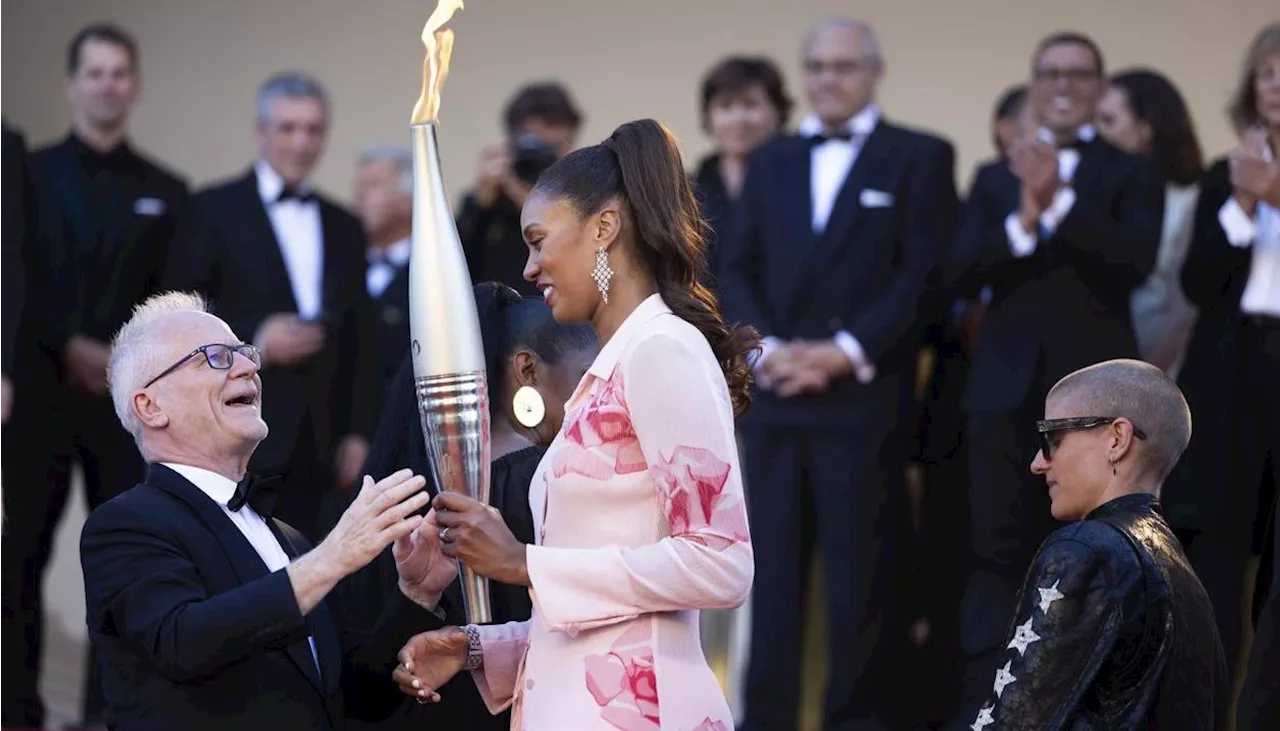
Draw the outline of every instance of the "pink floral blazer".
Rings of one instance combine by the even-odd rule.
[[[567,404],[565,424],[535,473],[529,496],[538,542],[528,548],[527,561],[534,611],[530,621],[481,627],[484,666],[472,674],[492,713],[512,706],[512,731],[615,729],[633,731],[733,731],[729,708],[700,647],[698,609],[737,607],[749,593],[754,569],[730,399],[724,376],[705,338],[654,295],[643,302],[608,341]]]

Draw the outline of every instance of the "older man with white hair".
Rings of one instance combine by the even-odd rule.
[[[271,490],[245,472],[252,453],[269,431],[262,417],[261,357],[193,294],[167,293],[141,303],[114,341],[107,373],[115,411],[149,465],[145,481],[93,511],[84,527],[81,543],[90,636],[101,667],[110,725],[118,729],[234,728],[259,729],[341,729],[346,715],[369,718],[388,715],[395,706],[374,708],[377,689],[342,668],[344,658],[396,643],[431,621],[441,594],[457,570],[439,555],[436,534],[418,513],[429,503],[422,478],[405,469],[377,482],[366,475],[360,493],[323,542],[312,550],[297,531],[271,516]],[[340,580],[364,566],[394,541],[401,589],[389,598],[372,637],[359,647],[344,647],[324,599]],[[343,691],[360,699],[343,711]]]

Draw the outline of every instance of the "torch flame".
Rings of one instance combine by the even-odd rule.
[[[431,123],[437,122],[442,87],[447,76],[454,37],[453,29],[440,30],[457,11],[463,8],[463,0],[438,0],[437,6],[427,21],[422,33],[422,40],[426,50],[424,61],[423,82],[421,94],[414,107],[411,119],[411,125]]]

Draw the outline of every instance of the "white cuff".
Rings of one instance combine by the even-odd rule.
[[[1218,215],[1218,220],[1230,244],[1238,248],[1247,248],[1254,242],[1258,233],[1258,226],[1256,220],[1245,212],[1233,195],[1220,209]]]
[[[1022,227],[1017,212],[1013,212],[1005,220],[1005,229],[1013,255],[1017,258],[1023,258],[1031,256],[1035,251],[1037,244],[1037,237],[1026,232]]]
[[[846,331],[839,331],[834,336],[834,342],[845,354],[853,366],[855,377],[859,383],[868,384],[876,378],[876,370],[875,365],[869,362],[862,347],[856,338]]]

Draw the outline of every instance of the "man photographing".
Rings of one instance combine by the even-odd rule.
[[[84,527],[81,542],[89,632],[101,665],[109,724],[116,729],[233,728],[343,729],[345,716],[376,719],[388,715],[395,706],[372,708],[380,694],[364,692],[355,674],[343,671],[344,660],[409,637],[435,607],[457,568],[438,554],[435,533],[416,513],[428,503],[424,479],[404,469],[377,482],[366,475],[360,493],[322,543],[312,549],[295,529],[271,517],[272,497],[267,485],[245,474],[249,459],[269,430],[261,415],[261,357],[255,347],[244,343],[194,295],[168,292],[141,303],[115,338],[108,367],[111,396],[119,420],[132,435],[149,469],[145,481],[93,511]],[[324,599],[341,579],[363,567],[394,541],[400,589],[387,598],[373,635],[359,647],[345,647]],[[360,700],[343,711],[343,691]]]
[[[564,86],[552,82],[528,85],[517,91],[507,106],[504,115],[505,141],[486,148],[482,153],[476,187],[464,200],[457,222],[473,283],[496,281],[511,287],[527,296],[541,297],[534,285],[522,279],[526,258],[520,223],[520,211],[529,192],[543,171],[573,149],[583,118]]]

